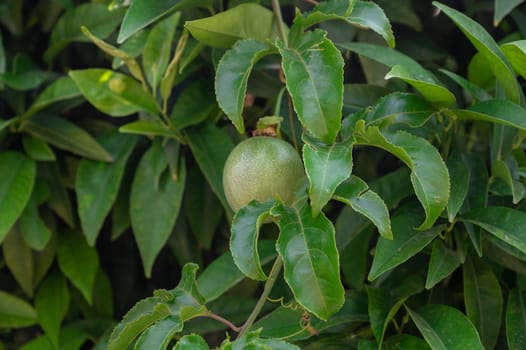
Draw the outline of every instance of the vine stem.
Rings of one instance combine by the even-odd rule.
[[[287,36],[285,30],[283,26],[283,18],[280,5],[278,0],[272,0],[272,5],[273,11],[277,21],[277,25],[280,38],[284,43],[287,48],[288,46],[288,41]]]
[[[240,328],[236,326],[230,321],[210,311],[205,311],[207,312],[203,315],[202,316],[210,318],[218,321],[224,324],[236,332],[240,332],[241,328]]]
[[[279,255],[275,260],[268,278],[264,286],[264,289],[257,303],[246,321],[241,328],[237,338],[241,338],[250,328],[253,324],[259,314],[267,299],[274,285],[283,265],[282,259]]]

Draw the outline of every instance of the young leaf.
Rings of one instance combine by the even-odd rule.
[[[180,12],[177,12],[172,15],[162,20],[154,26],[148,34],[148,38],[145,44],[142,55],[142,61],[146,77],[155,94],[155,92],[160,81],[163,76],[168,65],[173,39],[181,14]]]
[[[244,100],[247,88],[248,77],[255,63],[268,53],[267,45],[253,39],[240,40],[229,50],[224,54],[219,63],[217,68],[215,80],[215,91],[218,104],[240,133],[244,133],[245,129],[242,113],[244,106]]]
[[[162,320],[161,320],[150,326],[142,333],[135,344],[134,349],[135,350],[167,349],[170,342],[177,332],[181,331],[183,327],[183,323],[180,316],[170,316]]]
[[[199,335],[195,334],[189,334],[191,335],[186,335],[184,336],[178,341],[173,350],[209,350],[209,347],[205,340]]]
[[[89,245],[94,245],[105,218],[111,209],[117,195],[124,172],[127,161],[134,148],[137,141],[135,137],[121,134],[117,132],[113,132],[105,137],[101,141],[102,146],[108,150],[114,160],[113,164],[86,159],[82,159],[78,167],[76,175],[75,190],[77,195],[78,211],[82,228]]]
[[[176,134],[171,130],[160,123],[156,121],[150,120],[138,120],[124,125],[119,128],[119,132],[133,134],[152,136],[163,136],[171,138],[175,138]]]
[[[388,73],[385,77],[385,79],[398,78],[403,80],[414,88],[424,96],[424,98],[434,104],[442,106],[449,106],[455,103],[456,99],[454,95],[446,88],[438,84],[419,79],[419,77],[415,77],[405,66],[395,65]]]
[[[295,24],[298,23],[304,28],[307,28],[314,25],[324,21],[331,20],[346,20],[349,15],[355,6],[356,0],[348,1],[350,0],[332,0],[322,2],[317,5],[310,11],[303,14],[302,18],[295,18]]]
[[[450,223],[454,222],[455,218],[463,204],[466,198],[468,192],[471,174],[470,169],[465,163],[461,156],[455,153],[448,158],[446,162],[451,180],[450,198],[447,205],[448,219]]]
[[[185,132],[189,146],[201,170],[205,176],[214,192],[220,200],[226,210],[231,213],[231,209],[225,197],[223,186],[222,177],[224,165],[228,156],[235,146],[225,130],[221,129],[210,123],[205,124],[186,129]]]
[[[135,239],[138,245],[146,276],[150,277],[154,261],[158,254],[169,238],[178,215],[185,186],[186,164],[183,157],[181,158],[179,170],[178,179],[174,180],[168,170],[168,160],[164,152],[160,141],[156,141],[143,156],[139,164],[133,181],[130,200],[130,209],[131,223]]]
[[[131,4],[126,13],[121,25],[117,41],[120,45],[131,36],[163,16],[170,12],[189,7],[196,7],[201,6],[206,7],[212,5],[213,0],[165,0],[152,2],[149,0],[134,0]]]
[[[238,211],[234,216],[231,227],[230,246],[230,250],[234,261],[238,268],[248,277],[257,280],[266,280],[267,276],[262,270],[259,256],[258,247],[259,229],[266,217],[268,217],[270,210],[274,204],[274,200],[270,200],[265,202],[261,202],[253,201]]]
[[[93,294],[93,289],[96,276],[99,266],[99,258],[96,250],[88,245],[83,235],[74,231],[67,231],[59,236],[57,254],[58,265],[63,273],[82,294],[87,302],[91,305]],[[81,265],[78,261],[82,261]]]
[[[59,336],[61,328],[61,324],[68,310],[70,298],[69,290],[66,279],[61,275],[57,273],[51,273],[42,283],[36,294],[35,301],[35,308],[37,312],[39,323],[47,336],[55,346],[57,349],[59,346]]]
[[[20,153],[12,151],[0,152],[0,243],[2,241],[18,218],[29,200],[32,192],[35,180],[36,168],[35,162],[24,155]]]
[[[435,147],[434,147],[424,139],[402,131],[382,134],[378,127],[371,127],[365,128],[364,122],[358,121],[354,134],[358,144],[362,144],[371,145],[383,148],[399,158],[411,169],[411,180],[417,197],[425,210],[426,216],[425,221],[417,228],[423,230],[430,228],[438,218],[447,205],[449,198],[450,183],[448,170],[443,160]]]
[[[4,291],[0,290],[0,327],[5,328],[18,328],[30,326],[36,323],[37,318],[37,314],[33,307],[23,300],[15,296]]]
[[[518,74],[519,74],[524,78],[526,78],[526,40],[520,40],[503,44],[501,47],[502,50],[507,59]]]
[[[230,48],[237,41],[241,39],[253,39],[265,43],[268,39],[272,40],[276,38],[274,18],[272,11],[256,3],[243,3],[227,10],[209,17],[188,21],[185,23],[185,27],[192,35],[195,38],[206,45],[217,48]]]
[[[463,272],[464,300],[467,315],[477,329],[483,344],[486,349],[493,349],[496,345],[500,330],[503,307],[503,300],[502,291],[498,280],[491,267],[478,258],[471,255],[466,260],[462,268]]]
[[[441,240],[437,239],[434,243],[433,246],[427,274],[425,288],[430,289],[443,279],[448,276],[460,266],[460,259],[458,254],[447,247],[444,244]]]
[[[511,126],[522,130],[526,130],[526,109],[508,100],[486,100],[478,103],[465,109],[459,110],[453,110],[454,114],[463,120],[479,120]]]
[[[303,139],[305,143],[303,147],[303,156],[306,172],[310,183],[309,192],[310,202],[312,207],[313,215],[317,216],[329,201],[337,188],[344,180],[348,179],[351,173],[353,163],[352,158],[352,147],[354,142],[353,138],[341,143],[336,143],[328,145],[321,142],[304,134]]]
[[[349,23],[370,29],[381,35],[390,47],[395,47],[395,40],[391,25],[382,8],[373,2],[357,0],[355,3],[351,13],[346,19]]]
[[[75,70],[70,71],[69,75],[75,82],[86,99],[98,109],[105,113],[115,117],[127,116],[140,111],[146,111],[153,115],[157,115],[160,109],[154,97],[144,90],[140,83],[127,75],[109,70],[94,68],[93,69]]]
[[[506,315],[506,337],[509,349],[516,350],[523,349],[526,345],[526,334],[523,329],[526,329],[526,293],[515,287],[509,294]]]
[[[45,61],[49,62],[63,49],[72,41],[81,42],[86,42],[89,40],[81,33],[81,27],[86,26],[98,37],[103,39],[112,33],[121,21],[122,17],[122,11],[109,11],[107,5],[100,3],[85,3],[76,7],[71,11],[67,11],[57,22],[54,26],[50,36],[50,43],[44,54]]]
[[[508,98],[513,102],[518,103],[520,99],[520,88],[516,79],[514,72],[507,62],[502,52],[497,44],[491,36],[481,25],[474,21],[464,14],[452,8],[438,2],[434,0],[433,4],[447,15],[455,23],[487,61],[489,67],[498,81],[502,86]]]
[[[382,236],[387,239],[393,239],[393,234],[391,230],[391,224],[388,209],[384,202],[374,191],[370,190],[365,182],[356,176],[352,176],[349,180],[339,185],[334,194],[334,199],[342,202],[350,206],[352,209],[368,218],[375,225]]]
[[[314,218],[310,207],[305,204],[302,208],[288,207],[278,204],[271,209],[271,215],[279,217],[278,225],[280,229],[280,234],[276,245],[278,252],[283,259],[285,280],[294,294],[296,301],[319,318],[325,320],[341,308],[344,302],[344,291],[339,274],[339,259],[334,236],[334,228],[332,224],[323,213]]]
[[[525,236],[526,232],[521,228],[526,227],[526,213],[515,209],[504,207],[489,206],[484,208],[477,208],[459,217],[459,220],[477,225],[504,242],[511,245],[526,254],[526,243]]]
[[[59,148],[91,159],[109,162],[113,160],[112,156],[88,133],[68,120],[52,115],[37,114],[31,117],[24,126],[24,130],[36,138],[49,143]]]
[[[290,47],[286,47],[281,41],[276,41],[282,58],[282,68],[286,78],[287,89],[292,97],[294,108],[303,126],[313,135],[329,145],[333,143],[340,129],[343,103],[343,59],[339,51],[330,40],[326,38],[326,33],[320,30],[315,30],[304,35]]]
[[[372,281],[385,272],[390,270],[406,261],[415,255],[428,245],[440,232],[444,226],[437,226],[423,232],[414,229],[419,219],[417,215],[409,213],[405,213],[393,218],[392,222],[393,240],[390,240],[380,237],[377,244],[375,253],[368,279]]]
[[[408,311],[413,321],[422,334],[429,345],[435,350],[463,350],[467,349],[474,350],[483,350],[484,348],[480,341],[480,339],[476,329],[466,316],[456,309],[452,307],[443,305],[427,305],[417,311],[407,308]]]

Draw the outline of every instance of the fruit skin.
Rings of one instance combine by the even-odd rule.
[[[264,136],[258,136],[244,140],[233,149],[226,161],[223,173],[223,186],[228,203],[235,212],[253,200],[264,201],[278,196],[283,202],[288,204],[292,202],[296,185],[304,175],[303,164],[299,155],[291,145],[280,139]]]

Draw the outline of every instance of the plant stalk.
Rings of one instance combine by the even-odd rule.
[[[287,48],[288,46],[288,40],[283,24],[284,23],[280,5],[278,0],[272,0],[272,6],[274,14],[276,18],[278,31],[280,38],[284,43]]]
[[[264,286],[264,289],[256,305],[252,311],[248,318],[241,328],[237,338],[240,338],[248,331],[255,321],[266,301],[274,285],[283,265],[283,262],[279,254],[272,267],[271,271],[267,280]]]

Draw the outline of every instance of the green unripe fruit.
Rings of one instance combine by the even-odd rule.
[[[236,146],[230,154],[225,164],[223,174],[223,185],[226,198],[233,210],[237,212],[241,208],[253,200],[264,201],[278,196],[284,203],[290,204],[293,199],[295,187],[304,174],[303,164],[299,155],[291,145],[284,141],[273,137],[257,136],[243,141]]]

